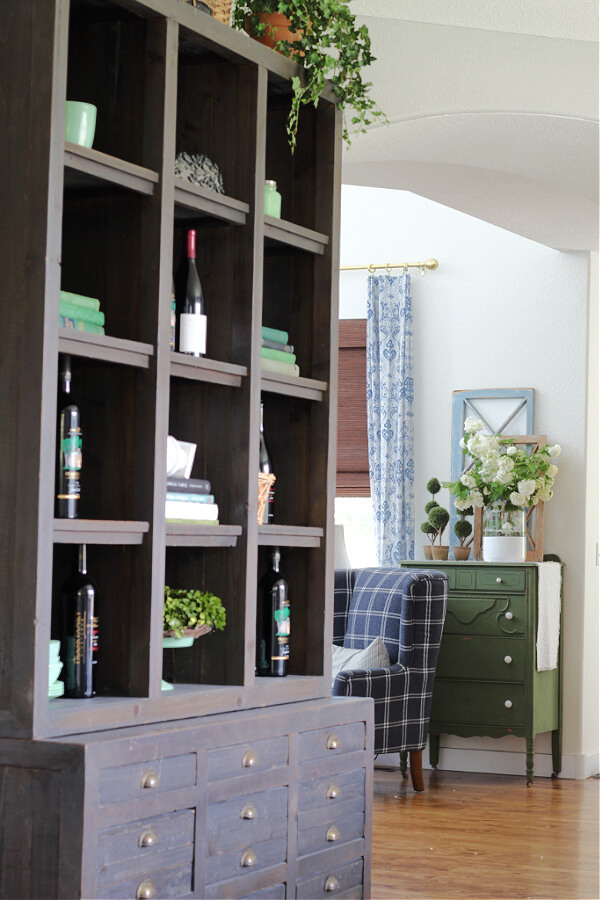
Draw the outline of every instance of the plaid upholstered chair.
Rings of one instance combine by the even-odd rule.
[[[375,753],[400,752],[402,775],[406,778],[406,761],[409,752],[412,784],[415,791],[423,791],[422,752],[427,738],[434,678],[447,605],[448,577],[443,572],[402,568],[364,568],[353,570],[337,570],[335,574],[334,643],[349,648],[364,648],[379,636],[385,643],[390,659],[390,667],[370,670],[347,670],[339,673],[333,687],[333,695],[373,697],[375,704]]]

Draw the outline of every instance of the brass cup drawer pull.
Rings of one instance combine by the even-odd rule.
[[[338,785],[333,783],[328,786],[326,793],[326,797],[330,800],[334,800],[338,799],[341,795],[341,791]]]
[[[257,811],[255,807],[250,804],[246,804],[242,809],[240,816],[242,819],[249,820],[253,820],[257,818]]]
[[[326,879],[324,887],[325,892],[331,892],[339,890],[340,885],[338,880],[335,876],[331,875]]]
[[[328,738],[326,744],[326,750],[336,750],[341,749],[341,741],[336,734],[331,734]]]
[[[141,787],[144,789],[149,789],[157,787],[160,785],[160,779],[158,775],[152,770],[148,770],[143,776],[141,782]]]
[[[137,900],[151,900],[151,898],[155,898],[157,895],[156,890],[151,880],[143,880],[139,885],[136,892],[136,896]]]
[[[155,846],[159,843],[158,837],[156,833],[153,829],[144,829],[140,834],[138,840],[138,846],[141,848],[147,848]]]
[[[326,836],[326,842],[333,842],[337,841],[341,839],[341,835],[339,829],[334,825],[328,829]]]
[[[510,665],[512,662],[512,658],[510,655],[506,655],[504,658],[504,660],[505,664]]]
[[[258,757],[254,751],[248,750],[244,755],[242,761],[242,767],[254,767],[258,765]]]
[[[241,859],[241,867],[251,867],[257,865],[258,860],[255,854],[252,850],[247,850],[243,855]]]
[[[504,704],[505,707],[509,709],[512,708],[513,704],[511,700],[509,699],[507,699]]]

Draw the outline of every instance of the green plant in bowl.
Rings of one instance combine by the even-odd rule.
[[[165,637],[181,638],[187,636],[199,636],[212,630],[224,630],[226,622],[226,613],[221,600],[213,594],[195,589],[175,589],[165,585],[165,590],[163,614],[163,633]]]

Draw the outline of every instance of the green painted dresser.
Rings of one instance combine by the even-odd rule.
[[[552,731],[552,758],[553,778],[561,771],[561,650],[556,670],[538,672],[536,664],[536,640],[538,624],[538,569],[536,563],[514,564],[496,564],[480,562],[407,562],[403,564],[411,568],[441,568],[449,575],[449,598],[434,687],[429,734],[430,763],[434,768],[438,763],[440,734],[453,734],[461,737],[514,735],[525,738],[527,785],[532,783],[534,768],[534,742],[537,734]]]

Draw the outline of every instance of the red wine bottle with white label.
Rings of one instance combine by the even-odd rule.
[[[203,357],[206,352],[206,341],[207,321],[202,288],[196,265],[196,232],[193,228],[187,232],[187,277],[181,313],[179,317],[179,351],[197,357]]]
[[[91,698],[95,695],[94,672],[97,658],[98,632],[97,587],[87,572],[86,545],[81,545],[78,549],[78,559],[76,569],[63,586],[61,596],[61,649],[64,665],[65,694],[69,697],[78,698]]]
[[[58,426],[56,513],[57,518],[77,518],[79,513],[80,489],[82,462],[82,436],[80,411],[72,396],[70,356],[64,356],[60,375],[61,391],[59,402],[59,428]]]

